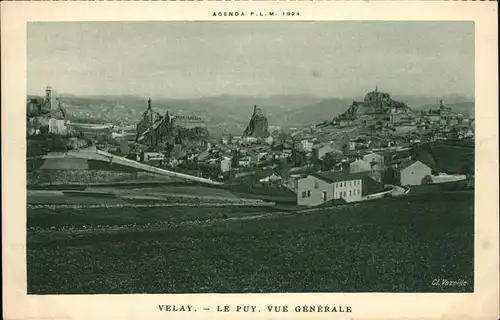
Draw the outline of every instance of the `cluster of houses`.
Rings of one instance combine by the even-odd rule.
[[[49,133],[60,135],[66,135],[69,131],[68,120],[66,120],[66,113],[58,99],[56,91],[49,86],[47,86],[45,92],[45,96],[41,98],[32,97],[27,99],[27,116],[28,120],[27,127],[28,135],[37,135],[41,133],[42,127],[47,126]]]
[[[374,192],[383,192],[385,183],[406,186],[413,186],[430,183],[440,183],[466,179],[465,175],[454,175],[436,174],[431,167],[416,159],[412,159],[409,147],[365,148],[372,145],[372,139],[368,137],[360,137],[350,140],[345,150],[339,150],[338,144],[327,141],[320,143],[306,139],[297,139],[293,141],[274,141],[263,139],[235,137],[222,137],[219,144],[210,144],[201,152],[189,154],[182,158],[170,158],[168,165],[177,166],[185,162],[195,162],[208,164],[218,167],[221,173],[234,173],[233,177],[252,175],[256,168],[275,168],[280,159],[285,159],[290,162],[292,154],[297,151],[307,155],[309,159],[315,158],[320,161],[329,156],[333,156],[338,160],[334,166],[326,171],[317,171],[310,160],[305,166],[307,173],[299,173],[293,174],[293,167],[285,177],[274,171],[269,175],[258,180],[263,183],[284,185],[295,192],[297,196],[297,205],[316,205],[330,201],[341,200],[347,202],[362,201],[368,197]],[[142,154],[138,160],[155,165],[165,160],[164,154],[147,152]],[[390,183],[385,179],[389,171],[392,175]],[[238,155],[237,161],[233,160],[236,151]]]
[[[339,119],[347,123],[339,123],[335,129],[313,127],[300,131],[296,130],[289,136],[285,137],[275,134],[262,137],[248,136],[223,136],[218,143],[205,145],[197,150],[178,152],[172,150],[168,159],[162,154],[143,152],[138,160],[155,165],[167,162],[168,166],[178,166],[184,163],[201,163],[217,167],[222,174],[229,173],[228,177],[235,177],[255,174],[257,169],[275,169],[282,160],[297,167],[296,154],[304,155],[306,162],[300,165],[308,169],[306,173],[293,173],[293,167],[287,174],[279,173],[275,170],[269,176],[257,178],[259,182],[284,185],[295,192],[297,196],[297,204],[310,206],[332,201],[356,202],[366,199],[372,194],[387,192],[388,185],[414,186],[423,184],[465,180],[465,175],[447,175],[434,172],[430,166],[410,156],[411,145],[424,139],[430,141],[443,139],[463,139],[473,137],[473,120],[465,118],[446,107],[441,103],[439,109],[423,112],[419,115],[401,107],[392,108],[382,121],[373,115],[361,115],[354,124],[352,119]],[[379,133],[375,132],[360,135],[356,130],[360,125],[359,121],[365,121],[366,125],[382,124]],[[327,162],[327,158],[332,159],[333,166],[321,172],[316,163]],[[391,134],[385,135],[388,130]]]
[[[347,165],[328,171],[305,174],[291,175],[289,179],[285,184],[297,194],[297,204],[310,206],[341,199],[346,202],[360,201],[370,198],[373,193],[390,193],[384,186],[383,176],[391,172],[393,184],[408,187],[432,183],[442,183],[463,180],[467,179],[465,175],[450,175],[442,173],[435,174],[432,168],[422,162],[400,152],[383,154],[371,152],[351,162],[345,161]]]

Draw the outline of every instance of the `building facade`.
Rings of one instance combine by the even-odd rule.
[[[313,149],[313,142],[311,142],[307,140],[301,140],[300,142],[299,149],[307,152],[311,152]]]
[[[397,175],[400,180],[400,184],[406,186],[417,185],[421,185],[425,176],[431,176],[432,169],[430,167],[419,161],[414,160],[410,160],[410,161],[400,164],[397,169]]]
[[[314,173],[297,181],[297,204],[305,206],[314,206],[336,199],[342,199],[347,202],[351,202],[360,201],[362,198],[362,192],[363,176],[360,174],[349,174],[338,172],[317,172],[319,173]]]
[[[333,199],[333,186],[331,182],[322,179],[312,175],[310,175],[297,181],[297,205],[310,206],[318,205],[327,201]]]
[[[221,172],[227,172],[231,170],[231,158],[227,157],[223,157],[220,162],[220,166]]]
[[[67,133],[67,128],[65,124],[65,120],[50,118],[49,121],[49,132],[52,133],[56,134],[63,135]]]

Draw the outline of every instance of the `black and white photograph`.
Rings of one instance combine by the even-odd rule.
[[[475,100],[475,27],[472,21],[74,21],[66,22],[27,22],[26,168],[27,215],[26,232],[27,293],[33,295],[62,294],[374,292],[405,293],[430,292],[474,292]]]

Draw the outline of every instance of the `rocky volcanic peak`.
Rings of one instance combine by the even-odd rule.
[[[248,137],[265,138],[269,136],[268,120],[261,109],[254,105],[254,111],[251,118],[249,123],[242,136]]]
[[[353,101],[351,107],[340,117],[343,118],[355,119],[365,115],[386,114],[391,112],[391,109],[398,109],[405,112],[410,112],[411,110],[404,102],[393,100],[388,93],[381,92],[377,90],[370,92],[365,95],[364,101],[361,102]]]

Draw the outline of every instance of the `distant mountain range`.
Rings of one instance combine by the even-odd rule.
[[[212,134],[232,133],[241,135],[245,129],[252,115],[254,104],[262,109],[268,120],[269,125],[280,126],[285,128],[310,126],[330,119],[346,111],[354,100],[363,101],[364,96],[349,98],[324,98],[307,95],[277,95],[263,98],[248,96],[219,95],[215,96],[191,99],[156,99],[152,96],[152,105],[154,110],[163,115],[167,110],[180,115],[195,115],[210,119],[205,123]],[[107,96],[78,96],[67,94],[60,94],[59,98],[71,119],[96,123],[104,123],[111,122],[125,124],[137,123],[147,106],[147,98],[129,95]],[[467,116],[474,115],[474,99],[459,95],[452,95],[439,97],[416,96],[393,96],[394,100],[403,101],[414,110],[426,110],[430,108],[438,108],[440,99],[447,106]]]

